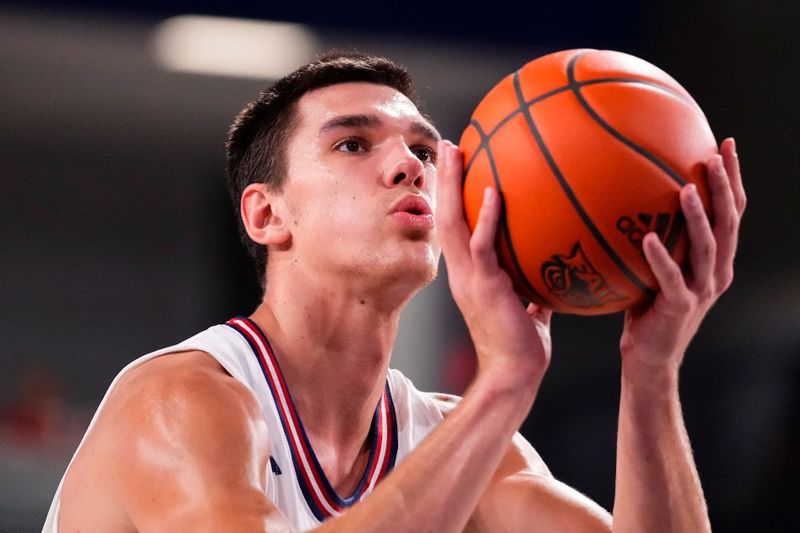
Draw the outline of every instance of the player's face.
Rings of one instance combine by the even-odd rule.
[[[357,277],[365,276],[385,280],[406,280],[417,285],[426,283],[435,277],[440,251],[433,223],[436,145],[439,135],[408,98],[388,86],[366,83],[344,83],[308,92],[298,101],[296,111],[297,120],[287,147],[287,180],[282,194],[290,213],[289,225],[295,257],[308,267],[322,273],[344,274]]]

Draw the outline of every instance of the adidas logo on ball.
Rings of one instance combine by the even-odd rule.
[[[623,216],[617,220],[616,227],[640,253],[643,253],[642,242],[644,235],[651,231],[655,232],[668,250],[672,251],[684,227],[685,223],[682,213],[679,211],[675,213],[661,212],[654,215],[647,213],[639,213],[635,220],[628,216]]]

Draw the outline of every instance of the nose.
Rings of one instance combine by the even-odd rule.
[[[387,160],[387,170],[385,174],[385,184],[390,187],[406,183],[420,189],[424,186],[425,180],[424,172],[425,168],[423,162],[403,143],[398,143],[397,147],[393,149]]]

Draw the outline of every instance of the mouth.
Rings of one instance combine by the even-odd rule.
[[[397,223],[410,230],[427,232],[434,228],[434,223],[432,209],[430,205],[426,199],[420,195],[407,195],[400,199],[392,208],[390,213]]]
[[[408,195],[399,200],[393,207],[391,211],[393,213],[406,213],[418,216],[432,216],[432,208],[425,198],[420,195]]]

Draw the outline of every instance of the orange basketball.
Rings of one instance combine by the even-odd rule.
[[[708,211],[709,194],[705,178],[705,163],[717,150],[717,143],[705,115],[689,93],[663,70],[639,58],[616,51],[581,49],[556,52],[533,60],[498,83],[477,106],[459,144],[465,155],[464,200],[467,222],[474,230],[485,187],[493,186],[504,199],[497,239],[498,256],[522,298],[561,312],[586,315],[608,314],[635,306],[654,295],[657,284],[642,251],[642,237],[654,230],[679,264],[686,262],[688,240],[679,203],[679,189],[689,182],[695,183]]]

